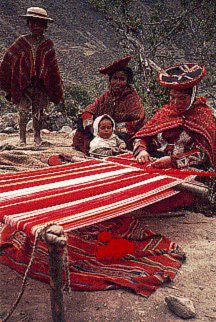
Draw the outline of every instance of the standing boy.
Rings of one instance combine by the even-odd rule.
[[[6,92],[6,98],[18,106],[19,115],[20,145],[26,145],[26,127],[28,120],[28,115],[30,107],[32,107],[33,126],[34,134],[34,141],[37,146],[41,145],[42,141],[40,134],[42,126],[43,112],[51,100],[55,105],[64,100],[63,95],[63,86],[58,66],[53,42],[44,35],[48,22],[54,21],[47,14],[46,10],[38,7],[29,7],[26,13],[23,17],[27,19],[27,23],[30,33],[20,37],[7,49],[0,67],[0,88]]]

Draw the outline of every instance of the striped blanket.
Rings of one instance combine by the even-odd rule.
[[[68,254],[71,286],[72,290],[81,291],[93,291],[112,290],[122,288],[132,291],[142,296],[147,297],[164,283],[173,280],[185,257],[183,252],[179,246],[160,234],[154,234],[151,230],[146,230],[145,223],[141,219],[127,218],[118,218],[103,222],[83,228],[68,232]],[[0,258],[1,263],[10,267],[23,275],[30,260],[34,239],[21,232],[13,230],[6,225],[2,233],[3,240],[13,241],[14,247],[5,249],[3,254]],[[97,259],[96,254],[97,246],[102,244],[97,241],[98,234],[103,231],[107,231],[111,232],[114,238],[123,238],[132,241],[135,247],[135,251],[132,255],[128,255],[118,262],[110,263]],[[45,283],[49,283],[48,252],[47,245],[40,241],[35,259],[29,274],[30,277],[35,278]]]
[[[131,160],[131,155],[128,156],[127,164],[120,164],[121,159],[116,158],[104,161],[98,160],[88,160],[72,164],[39,170],[12,174],[2,174],[0,181],[0,217],[6,224],[31,235],[35,235],[37,229],[51,221],[55,222],[63,227],[66,232],[123,215],[132,211],[155,204],[178,194],[179,192],[172,189],[183,179],[189,179],[194,177],[186,173],[182,176],[179,172],[172,176],[165,174],[150,173]]]
[[[130,217],[112,219],[142,207],[149,209],[166,201],[169,205],[172,198],[180,194],[173,188],[184,178],[189,179],[193,176],[186,174],[163,174],[149,173],[132,161],[130,156],[124,156],[124,160],[116,158],[104,161],[98,160],[87,160],[82,162],[33,171],[2,175],[0,181],[0,216],[5,225],[2,231],[2,240],[13,242],[14,247],[5,250],[0,258],[0,262],[23,274],[30,259],[34,240],[37,229],[50,222],[55,222],[63,227],[68,236],[68,248],[71,286],[75,290],[102,290],[122,288],[130,289],[143,296],[147,297],[165,281],[172,280],[181,264],[184,257],[182,250],[174,243],[162,236],[145,229],[145,224],[143,220]],[[124,238],[134,242],[135,252],[125,257],[117,263],[108,263],[96,258],[96,248],[100,243],[97,239],[98,234],[103,231],[111,232],[114,238]],[[41,242],[29,276],[45,282],[49,282],[47,245]]]

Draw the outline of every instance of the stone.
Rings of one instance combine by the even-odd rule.
[[[8,113],[4,115],[1,118],[1,124],[4,124],[4,127],[14,127],[18,122],[18,113]]]
[[[49,134],[51,132],[47,129],[43,129],[42,128],[41,133],[45,134]]]
[[[196,315],[195,308],[192,301],[189,299],[184,297],[168,296],[166,297],[165,298],[165,302],[166,302],[169,309],[174,313],[180,317],[185,319],[194,318]]]
[[[1,132],[5,133],[10,134],[15,132],[16,130],[12,127],[5,127],[3,131]]]
[[[2,132],[3,131],[5,127],[0,118],[0,132]]]
[[[63,132],[70,133],[72,132],[72,128],[69,126],[63,126],[59,131],[59,132]]]

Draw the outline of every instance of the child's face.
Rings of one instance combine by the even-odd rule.
[[[102,120],[99,124],[98,134],[101,138],[106,139],[110,138],[111,134],[112,136],[113,130],[113,125],[111,121],[112,120],[106,119],[102,119]]]
[[[29,23],[28,25],[29,29],[33,36],[39,36],[43,35],[43,34],[45,30],[45,21],[41,19],[29,19]]]

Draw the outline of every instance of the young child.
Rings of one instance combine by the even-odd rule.
[[[109,115],[105,114],[96,118],[93,125],[94,133],[94,138],[90,143],[90,155],[94,157],[102,158],[108,156],[114,155],[125,152],[126,146],[125,142],[119,138],[115,133],[114,135],[115,127],[115,122]]]
[[[12,45],[7,49],[0,66],[0,89],[6,92],[6,98],[17,106],[19,114],[20,145],[26,145],[26,127],[30,110],[32,110],[34,137],[34,141],[37,146],[42,144],[40,132],[42,128],[43,114],[50,101],[57,105],[60,102],[64,102],[63,91],[63,85],[59,70],[53,42],[48,38],[44,36],[47,26],[53,19],[49,18],[46,11],[42,8],[38,7],[30,7],[23,17],[26,19],[29,33],[23,36],[18,37]]]

